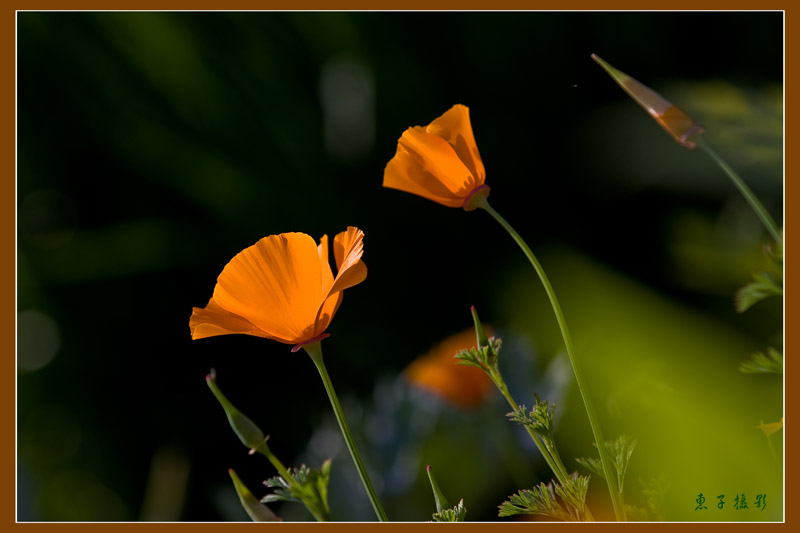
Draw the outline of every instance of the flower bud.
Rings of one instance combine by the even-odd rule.
[[[668,132],[677,142],[690,149],[695,148],[695,143],[689,140],[692,136],[701,134],[704,130],[703,126],[695,121],[680,109],[672,104],[658,93],[607,63],[594,53],[592,57],[618,84],[626,92],[658,122],[664,130]]]
[[[213,368],[206,378],[207,384],[223,408],[226,414],[231,427],[244,445],[250,449],[250,453],[254,453],[259,448],[266,445],[267,438],[256,424],[243,414],[234,406],[227,399],[216,384],[216,375]]]

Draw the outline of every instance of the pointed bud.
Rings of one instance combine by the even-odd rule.
[[[431,466],[429,464],[427,467],[427,472],[432,488],[434,495],[437,511],[437,513],[441,513],[444,509],[448,509],[450,507],[448,502],[438,485],[434,476],[431,470]]]
[[[242,482],[233,469],[229,469],[229,474],[234,484],[238,496],[243,507],[247,513],[254,522],[259,522],[282,521],[267,506],[259,502],[258,500]]]
[[[480,349],[480,347],[488,346],[489,342],[488,338],[485,333],[482,325],[478,317],[477,311],[475,306],[471,306],[471,311],[475,327],[477,339],[477,345]]]
[[[704,132],[704,127],[695,121],[684,112],[664,98],[658,93],[607,63],[594,53],[590,56],[641,106],[678,142],[689,149],[693,149],[696,144],[689,139]]]
[[[213,368],[206,378],[207,384],[223,408],[226,414],[231,427],[245,446],[249,448],[251,454],[262,446],[266,446],[266,437],[256,424],[243,414],[234,406],[228,400],[223,394],[216,383],[216,375]]]

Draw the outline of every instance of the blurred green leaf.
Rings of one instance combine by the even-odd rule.
[[[735,293],[735,304],[736,310],[740,313],[745,311],[757,303],[771,296],[781,296],[783,292],[782,284],[768,273],[753,274],[753,281],[744,286]]]
[[[766,373],[783,374],[783,355],[772,347],[768,347],[766,353],[760,352],[756,352],[751,355],[749,359],[741,362],[739,366],[739,371],[745,373]]]

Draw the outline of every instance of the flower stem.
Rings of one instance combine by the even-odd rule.
[[[271,451],[265,443],[253,451],[260,453],[266,457],[284,480],[289,484],[291,490],[297,491],[299,487],[297,482],[286,467]],[[307,509],[318,522],[328,522],[330,519],[325,509],[317,509],[307,504],[304,499],[304,503]]]
[[[567,484],[569,476],[565,467],[557,455],[553,455],[536,433],[531,429],[526,426],[527,431],[556,477],[562,485]],[[490,376],[497,387],[512,409],[516,410],[519,406],[511,395],[502,377],[491,373]]]
[[[318,341],[304,346],[303,347],[315,364],[321,377],[338,423],[358,472],[378,519],[383,522],[389,521],[372,485],[347,423],[342,409],[323,361],[320,343]]]
[[[562,309],[553,288],[540,263],[522,238],[506,220],[490,206],[486,198],[481,198],[477,206],[488,212],[511,236],[520,247],[529,260],[540,279],[545,289],[558,322],[573,371],[586,411],[594,437],[596,442],[616,517],[618,521],[625,521],[625,512],[614,480],[612,466],[606,449],[605,442],[577,361],[574,355],[573,345]]]
[[[560,455],[555,447],[551,449],[530,427],[524,426],[538,448],[547,463],[560,483],[565,486],[568,484],[570,477],[565,466],[561,460]],[[501,375],[494,372],[490,372],[490,377],[513,410],[516,410],[519,406],[511,395]],[[595,521],[587,506],[583,510],[586,521]]]
[[[706,143],[702,137],[698,137],[696,144],[704,150],[720,167],[725,172],[747,201],[760,219],[762,223],[768,231],[777,242],[782,243],[782,238],[781,233],[776,223],[763,205],[748,186],[744,182],[740,176]]]
[[[773,444],[771,439],[769,435],[766,435],[767,442],[770,453],[773,461],[780,472],[781,469],[781,465],[779,461]]]

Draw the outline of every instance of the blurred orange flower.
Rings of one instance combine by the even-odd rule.
[[[689,139],[693,136],[701,134],[704,130],[703,126],[696,122],[684,112],[665,99],[658,93],[607,63],[594,53],[590,56],[641,106],[678,142],[689,149],[693,149],[696,144]]]
[[[476,196],[489,197],[489,188],[485,183],[485,170],[473,134],[467,106],[457,104],[426,127],[417,126],[407,129],[399,139],[396,154],[385,167],[383,186],[415,194],[449,207],[462,207],[468,211],[476,208],[475,202]]]
[[[364,232],[354,227],[336,235],[333,244],[335,260],[338,272],[334,279],[328,257],[328,235],[321,237],[319,246],[309,235],[301,233],[284,233],[263,238],[238,254],[227,264],[218,278],[212,297],[205,308],[194,308],[190,320],[190,331],[193,339],[229,334],[247,334],[271,339],[288,344],[295,344],[294,352],[302,345],[329,336],[324,333],[343,299],[343,290],[361,282],[366,278],[367,269],[362,260]]]
[[[474,347],[476,343],[475,329],[471,328],[447,338],[424,355],[414,360],[404,371],[404,376],[412,385],[429,391],[444,398],[457,406],[468,408],[473,408],[482,404],[492,387],[492,382],[485,372],[475,367],[458,364],[454,356],[458,351]],[[487,334],[491,335],[490,329],[486,328]]]

